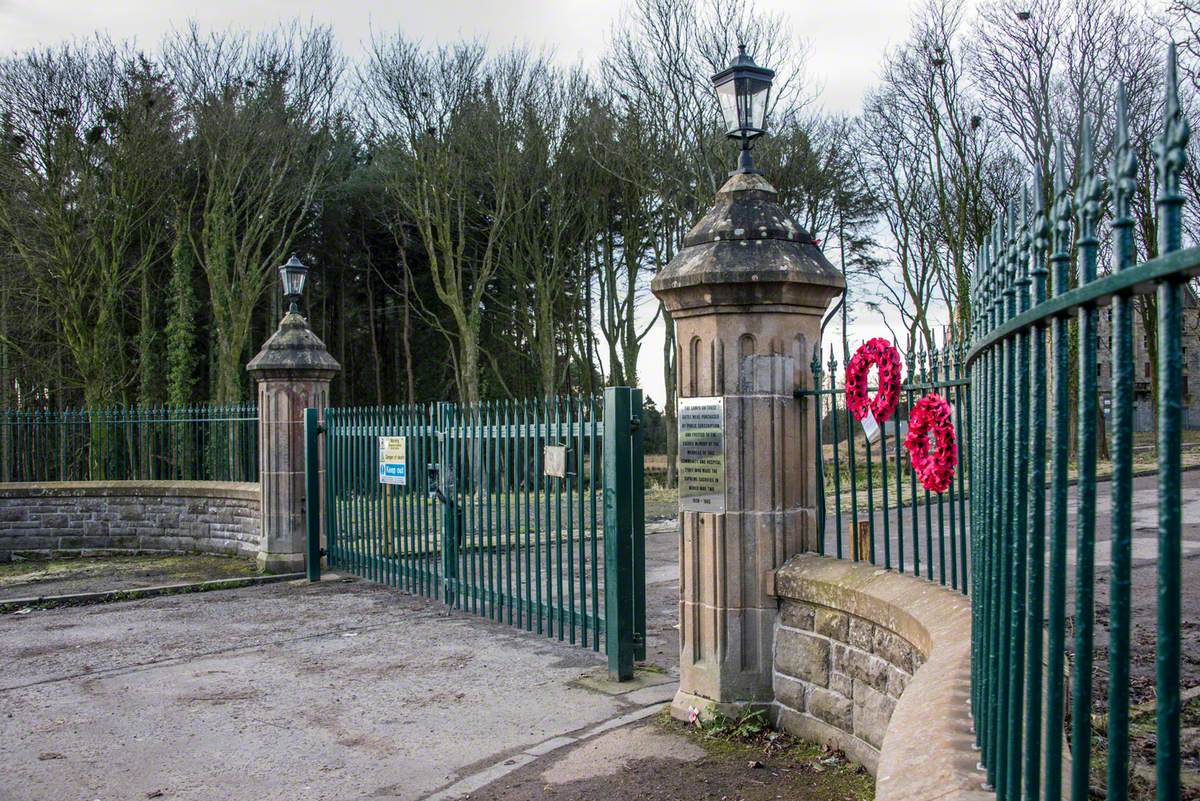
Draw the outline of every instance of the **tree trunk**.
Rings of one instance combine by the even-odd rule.
[[[368,326],[369,330],[377,405],[383,406],[382,367],[375,320],[375,298],[371,271],[367,270],[366,281],[368,312]]]
[[[1158,373],[1157,368],[1159,351],[1157,333],[1157,301],[1155,295],[1141,295],[1135,297],[1135,304],[1143,324],[1145,346],[1150,368],[1151,408],[1153,412],[1150,417],[1154,422],[1154,432],[1158,430]]]
[[[480,356],[478,326],[478,316],[472,315],[468,324],[462,327],[459,333],[460,338],[459,383],[460,401],[466,405],[474,405],[480,401],[480,389],[479,372]]]
[[[410,405],[415,403],[415,389],[414,370],[411,347],[411,309],[409,279],[407,268],[404,272],[403,294],[402,335],[402,345],[405,364],[406,390],[406,397]]]
[[[537,340],[539,368],[539,381],[542,397],[553,397],[556,390],[556,352],[554,330],[554,318],[551,300],[546,291],[539,291],[536,299],[537,317],[535,324]]]

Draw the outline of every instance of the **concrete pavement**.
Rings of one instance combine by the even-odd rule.
[[[300,583],[0,616],[0,734],[6,753],[0,795],[6,801],[57,799],[290,799],[423,799],[512,760],[517,765],[556,742],[572,742],[609,721],[620,721],[670,698],[675,683],[670,673],[658,673],[634,687],[608,688],[580,677],[604,675],[602,655],[447,609],[442,604],[363,581],[314,584]],[[649,645],[661,655],[667,651],[656,636]]]

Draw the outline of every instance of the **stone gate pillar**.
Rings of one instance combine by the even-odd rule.
[[[262,544],[258,556],[259,569],[269,573],[301,572],[305,570],[306,537],[305,500],[304,410],[311,406],[323,411],[328,404],[330,381],[342,369],[294,307],[283,318],[278,328],[246,367],[257,383],[259,419],[259,446]]]
[[[691,706],[703,712],[712,704],[729,713],[742,704],[772,700],[773,628],[777,605],[767,586],[767,576],[798,551],[815,549],[815,441],[811,421],[803,419],[793,390],[811,386],[809,364],[823,312],[845,286],[840,272],[827,261],[811,237],[776,203],[777,191],[751,167],[736,171],[719,191],[714,205],[685,238],[683,247],[651,284],[676,321],[679,398],[714,397],[724,398],[724,512],[681,511],[680,562],[681,685],[671,709],[674,716],[685,719]]]

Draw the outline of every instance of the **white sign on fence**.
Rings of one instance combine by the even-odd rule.
[[[566,446],[558,445],[546,445],[544,448],[544,474],[549,477],[555,477],[562,478],[566,477],[567,450]]]
[[[379,480],[380,484],[406,485],[406,437],[379,437]]]

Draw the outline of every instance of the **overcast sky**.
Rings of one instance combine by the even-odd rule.
[[[361,53],[372,32],[400,30],[433,43],[479,35],[496,47],[514,43],[551,47],[560,63],[594,65],[603,51],[607,33],[625,6],[624,0],[400,0],[386,3],[355,0],[322,3],[309,0],[19,0],[0,0],[0,52],[10,53],[104,31],[119,39],[132,39],[152,51],[163,34],[193,18],[206,28],[264,28],[293,17],[332,25],[351,59]],[[809,74],[821,90],[819,102],[827,110],[852,114],[858,111],[863,95],[876,78],[884,51],[908,35],[911,0],[759,0],[760,9],[783,12],[791,22],[793,33],[809,42]],[[646,340],[638,370],[647,393],[661,404],[663,397],[661,324]],[[864,321],[850,332],[855,339],[887,333],[883,327]]]

